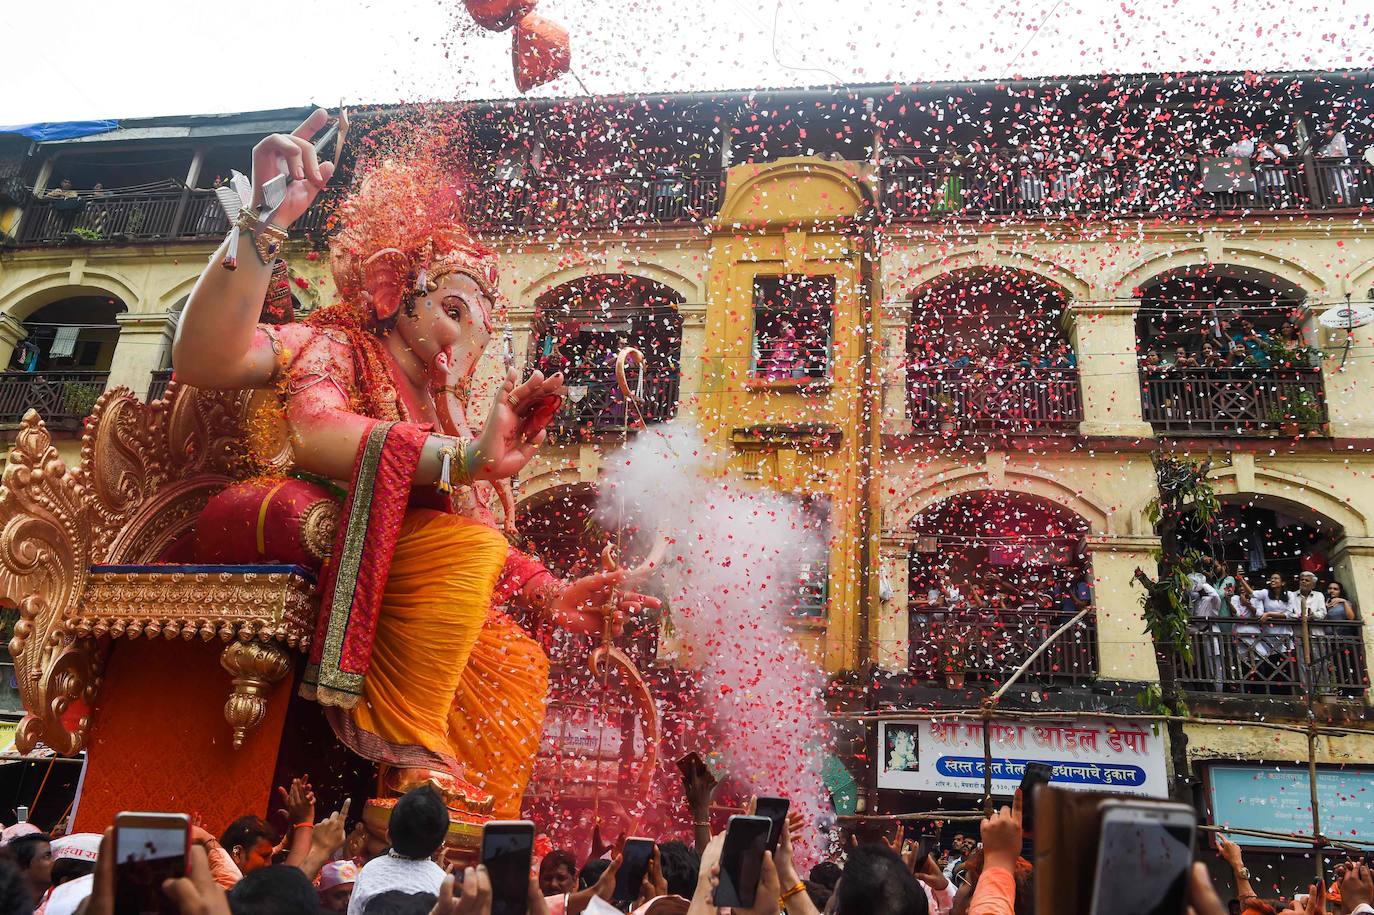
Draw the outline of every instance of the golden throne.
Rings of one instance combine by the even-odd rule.
[[[26,753],[41,742],[61,754],[74,755],[87,747],[94,711],[100,702],[105,661],[115,645],[137,641],[220,645],[219,663],[228,674],[222,729],[236,750],[267,713],[267,696],[290,672],[292,652],[308,651],[318,606],[311,571],[292,565],[208,565],[185,562],[197,518],[209,499],[232,482],[266,470],[281,472],[290,466],[290,446],[271,409],[272,391],[204,391],[172,382],[162,400],[144,405],[126,387],[105,391],[86,422],[78,465],[70,468],[60,456],[41,418],[31,409],[23,419],[0,481],[0,595],[20,611],[10,645],[17,685],[27,713],[16,734],[17,748]],[[268,440],[272,454],[248,456],[246,444],[250,427],[256,441]],[[320,521],[332,529],[337,515]],[[182,676],[206,676],[200,669]]]

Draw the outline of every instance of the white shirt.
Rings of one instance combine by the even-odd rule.
[[[362,915],[365,906],[373,897],[392,890],[408,893],[422,892],[438,895],[446,875],[443,869],[430,859],[415,860],[388,853],[369,862],[359,871],[346,915]]]
[[[1315,589],[1309,594],[1305,598],[1307,612],[1310,618],[1317,619],[1325,619],[1327,611],[1324,595]],[[1297,591],[1287,593],[1289,615],[1296,619],[1301,619],[1304,600],[1304,596]]]
[[[1346,138],[1343,131],[1339,131],[1334,134],[1331,140],[1322,147],[1318,152],[1318,157],[1333,158],[1345,158],[1348,154],[1348,146]]]
[[[1188,594],[1192,600],[1191,613],[1194,617],[1213,618],[1220,616],[1222,603],[1220,595],[1215,588],[1199,573],[1192,573],[1188,577],[1193,587],[1189,589]]]

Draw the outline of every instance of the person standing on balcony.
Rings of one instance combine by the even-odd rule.
[[[1327,609],[1326,619],[1337,621],[1352,621],[1358,618],[1353,603],[1344,597],[1342,585],[1338,582],[1332,581],[1327,585],[1325,601]]]
[[[1221,595],[1202,572],[1192,572],[1187,577],[1189,585],[1186,593],[1189,601],[1191,621],[1189,630],[1200,634],[1199,644],[1204,675],[1210,678],[1217,693],[1222,692],[1224,683],[1220,631],[1220,626],[1214,621],[1223,615]]]
[[[1292,156],[1289,147],[1280,142],[1276,134],[1269,131],[1261,132],[1253,158],[1262,194],[1269,205],[1278,208],[1283,208],[1291,204],[1286,191],[1283,163]]]
[[[1329,194],[1326,204],[1340,207],[1354,205],[1354,189],[1358,181],[1358,170],[1348,162],[1349,148],[1346,136],[1333,118],[1325,127],[1315,145],[1317,149],[1317,158],[1330,161],[1319,166],[1319,176],[1326,179],[1318,181],[1322,190]]]
[[[1180,371],[1199,368],[1200,364],[1196,357],[1192,356],[1182,345],[1176,347],[1174,361],[1171,367],[1176,371]]]

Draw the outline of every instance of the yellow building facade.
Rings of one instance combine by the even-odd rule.
[[[1374,238],[1367,215],[1335,208],[1296,219],[1223,212],[1202,216],[1014,219],[1003,214],[894,219],[882,209],[892,181],[879,139],[865,159],[789,154],[733,163],[728,143],[720,153],[719,198],[697,218],[543,231],[488,227],[487,238],[500,251],[516,361],[533,368],[550,333],[546,305],[592,279],[628,276],[658,289],[677,329],[672,358],[650,353],[675,373],[670,414],[692,419],[726,456],[724,474],[823,506],[829,553],[820,608],[794,618],[791,628],[827,672],[911,678],[924,609],[919,563],[953,547],[921,526],[944,507],[997,497],[1070,526],[1085,559],[1094,609],[1080,657],[1092,666],[1070,685],[1107,684],[1127,698],[1160,677],[1132,572],[1151,569],[1160,542],[1147,510],[1158,491],[1151,455],[1159,451],[1211,462],[1210,478],[1224,505],[1276,514],[1320,535],[1325,564],[1359,609],[1359,666],[1374,652],[1374,368],[1374,322],[1342,328],[1322,316],[1374,296]],[[1280,418],[1260,416],[1248,434],[1191,434],[1142,395],[1141,352],[1151,347],[1164,284],[1182,275],[1263,286],[1295,307],[1303,340],[1320,352],[1314,372],[1326,413],[1300,436],[1277,432]],[[932,291],[962,284],[1014,300],[1030,287],[1054,299],[1053,324],[1074,355],[1071,410],[1053,435],[953,434],[935,430],[929,410],[951,402],[945,392],[924,401],[914,353]],[[65,299],[102,296],[120,303],[109,352],[98,357],[109,383],[146,393],[169,366],[176,315],[218,239],[171,239],[123,244],[12,245],[0,255],[0,361],[8,365],[33,315]],[[620,444],[613,428],[555,438],[521,475],[517,489],[521,511],[535,514],[563,492],[594,490]],[[778,284],[826,300],[824,365],[778,378],[764,366],[780,332],[760,332]],[[1256,728],[1189,724],[1189,759],[1302,762],[1307,748],[1300,736]],[[1330,764],[1374,763],[1374,729],[1363,735],[1371,693],[1361,685],[1323,704],[1323,720],[1344,722],[1358,733],[1316,742],[1317,761]],[[300,240],[287,251],[302,311],[332,300],[327,261]],[[1197,713],[1241,719],[1250,696],[1240,683],[1234,694],[1200,698]],[[1059,690],[1055,676],[1025,685],[1026,700],[1053,710]],[[637,326],[629,311],[606,319],[599,333],[633,335]],[[1300,719],[1300,695],[1289,694],[1261,714]],[[937,707],[972,708],[970,693],[920,695]],[[652,185],[652,207],[674,203],[672,177]],[[77,439],[69,433],[64,453],[75,454]]]

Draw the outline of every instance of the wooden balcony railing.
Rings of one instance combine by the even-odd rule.
[[[36,199],[25,207],[16,240],[19,245],[37,246],[70,243],[177,241],[222,238],[228,231],[229,225],[211,190],[167,189],[134,193],[115,192],[98,197],[82,197],[78,210],[62,200]],[[293,235],[314,235],[323,232],[328,213],[332,212],[341,191],[331,190],[320,197],[292,228]]]
[[[78,430],[108,383],[109,372],[85,371],[0,372],[0,424],[10,425],[18,423],[30,408],[37,409],[49,428],[64,431]]]
[[[615,228],[625,225],[670,225],[699,223],[717,213],[724,190],[721,173],[701,173],[688,175],[652,178],[549,176],[520,181],[489,181],[479,189],[470,217],[474,224],[488,231]]]
[[[909,609],[909,664],[912,675],[924,681],[945,682],[952,679],[999,684],[1028,658],[1051,634],[1075,615],[1068,611],[1030,607],[1010,609],[932,607],[913,603]],[[1030,683],[1076,683],[1090,681],[1098,675],[1094,617],[1090,613],[1057,639],[1030,666],[1023,678]]]
[[[630,429],[642,428],[644,424],[652,424],[669,420],[676,414],[680,376],[674,372],[647,376],[644,381],[643,403],[638,413],[632,408],[620,390],[616,381],[598,377],[569,377],[566,382],[569,393],[549,427],[551,439],[561,442],[578,441],[623,431],[628,423]]]
[[[920,432],[950,434],[961,432],[997,435],[1026,435],[1075,432],[1083,417],[1078,374],[1076,368],[1037,368],[1012,366],[998,369],[950,368],[912,372],[909,377],[909,413],[914,428]]]
[[[1167,370],[1142,374],[1143,417],[1159,432],[1198,435],[1320,434],[1328,418],[1320,370],[1315,368],[1270,369],[1246,368]]]
[[[1288,624],[1259,624],[1253,621],[1195,618],[1190,625],[1191,662],[1179,662],[1178,678],[1181,686],[1195,692],[1281,695],[1301,695],[1310,688],[1320,693],[1356,697],[1362,696],[1369,683],[1360,621],[1310,621],[1311,672],[1302,670],[1302,624],[1297,619]]]
[[[1253,165],[1245,190],[1206,191],[1200,166],[1164,153],[1157,158],[1123,160],[1111,165],[1064,164],[1056,165],[969,161],[935,166],[898,163],[885,166],[881,178],[883,206],[888,215],[896,221],[1018,215],[1058,219],[1078,214],[1119,215],[1203,215],[1217,212],[1374,210],[1374,166],[1359,160],[1316,160],[1311,176],[1299,161]]]
[[[162,398],[172,380],[173,370],[169,368],[152,371],[145,402],[152,403]]]

